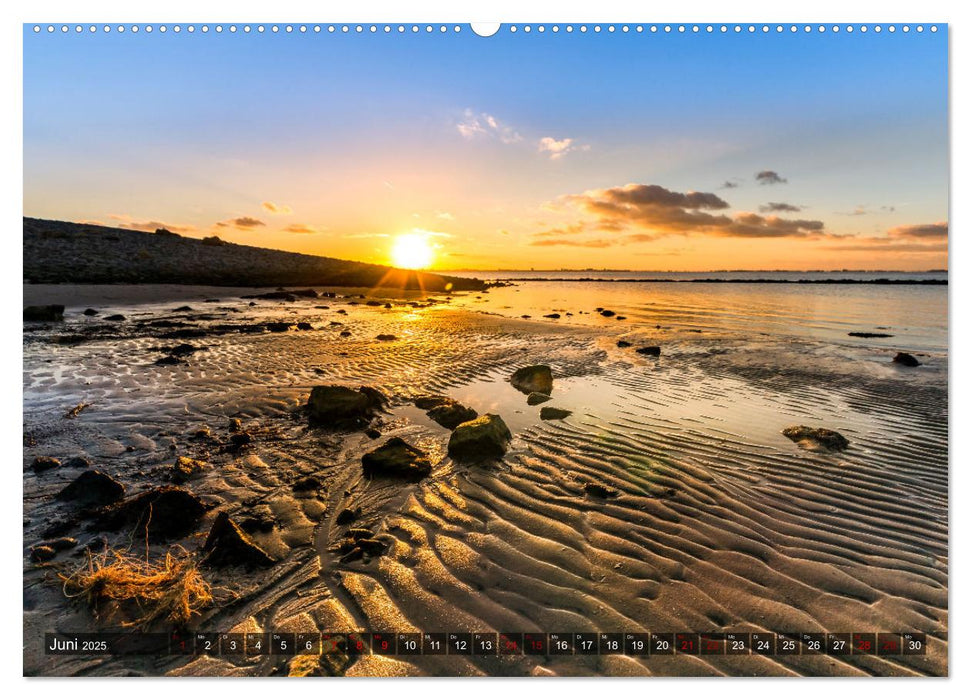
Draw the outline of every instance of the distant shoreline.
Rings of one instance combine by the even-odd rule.
[[[890,285],[921,285],[944,286],[948,285],[948,280],[932,279],[924,280],[916,279],[898,280],[886,278],[880,278],[871,280],[826,278],[817,280],[804,279],[742,278],[735,279],[717,278],[697,278],[685,279],[663,278],[605,278],[585,277],[581,278],[561,277],[526,277],[524,278],[502,278],[501,282],[594,282],[617,283],[690,283],[745,284],[817,284],[828,285],[851,284]]]

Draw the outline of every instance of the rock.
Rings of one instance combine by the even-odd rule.
[[[615,312],[611,310],[608,309],[604,309],[599,312],[601,316],[606,317],[610,317],[615,316]]]
[[[378,556],[384,553],[387,549],[387,544],[379,540],[371,538],[356,539],[356,546],[365,554],[372,556]]]
[[[189,312],[193,311],[192,307],[191,307],[187,305],[183,305],[174,309],[173,312]]]
[[[627,317],[622,315],[619,315],[615,317],[615,320],[621,321],[626,320]]]
[[[391,309],[393,308],[391,303],[385,303],[383,306],[383,308],[387,309]]]
[[[56,552],[66,551],[74,548],[78,545],[78,541],[74,538],[70,537],[62,537],[41,542],[36,546],[42,546],[51,548]]]
[[[495,414],[487,414],[465,423],[461,424],[453,431],[448,444],[448,454],[455,459],[475,461],[473,460],[496,459],[501,458],[505,453],[512,436],[508,428],[500,416]]]
[[[889,338],[894,336],[891,334],[876,332],[849,332],[848,336],[854,337],[865,338]]]
[[[543,420],[552,420],[563,419],[571,415],[573,411],[550,406],[542,406],[540,413],[540,418]]]
[[[135,539],[139,539],[147,535],[154,540],[178,539],[190,535],[202,518],[207,509],[199,498],[184,488],[173,486],[163,486],[154,488],[125,500],[102,509],[95,524],[106,529],[115,530],[123,528],[132,534]]]
[[[419,479],[430,473],[432,466],[430,462],[422,451],[410,445],[400,438],[393,437],[380,447],[362,456],[362,464],[365,474],[369,476],[398,476]]]
[[[90,462],[85,457],[77,456],[68,459],[62,463],[62,467],[68,469],[86,469],[90,467]]]
[[[237,566],[270,566],[274,564],[274,560],[261,548],[251,540],[229,516],[226,512],[222,511],[217,516],[202,549],[207,553],[206,562],[212,565]]]
[[[540,392],[533,392],[528,395],[527,400],[527,404],[531,406],[540,404],[545,402],[551,400],[551,396]]]
[[[351,332],[347,330],[344,330],[339,333],[340,337],[349,337],[351,334]]]
[[[346,525],[356,520],[361,516],[362,512],[361,508],[357,508],[353,509],[349,508],[344,508],[336,517],[335,521],[337,525]]]
[[[177,484],[182,484],[206,471],[210,469],[211,465],[201,460],[192,459],[184,456],[179,456],[171,467],[170,476],[171,481]]]
[[[23,320],[30,322],[52,322],[63,321],[64,305],[38,305],[36,306],[28,306],[23,309]]]
[[[293,326],[293,324],[286,322],[270,322],[265,324],[266,329],[274,333],[288,332]]]
[[[374,428],[368,428],[365,432],[366,436],[372,439],[376,439],[381,437],[382,433],[378,429]]]
[[[616,490],[599,483],[586,483],[583,488],[586,493],[595,497],[605,499],[615,497],[618,493]]]
[[[365,424],[384,403],[384,397],[378,392],[367,387],[356,390],[340,385],[324,385],[313,387],[308,402],[309,416],[312,423],[332,427],[354,427]]]
[[[554,319],[558,319],[562,316],[558,313],[551,313],[543,316],[545,318]]]
[[[366,303],[367,306],[372,307],[378,307],[382,306],[382,302],[375,300],[368,300]]]
[[[99,312],[95,309],[91,308],[87,308],[83,311],[83,315],[88,316],[94,316],[98,315]]]
[[[549,395],[552,393],[553,379],[551,368],[546,365],[535,365],[518,369],[513,373],[510,379],[511,384],[519,391],[526,394],[537,392]]]
[[[427,414],[431,419],[440,425],[450,430],[455,429],[458,425],[472,420],[478,417],[478,413],[474,410],[464,406],[454,401],[450,400],[448,402],[439,405],[429,410]]]
[[[616,344],[618,348],[626,348],[631,346],[632,344],[631,342],[624,340],[618,340]]]
[[[318,492],[323,486],[320,480],[314,476],[308,476],[297,480],[293,485],[293,490],[296,492]]]
[[[154,364],[162,366],[173,365],[188,364],[186,361],[179,358],[171,355],[167,355],[160,358],[156,360]]]
[[[915,367],[921,364],[913,355],[899,351],[892,360],[893,363],[902,365],[908,367]]]
[[[39,456],[34,459],[31,464],[31,469],[36,473],[40,473],[54,469],[55,469],[61,466],[60,460],[49,456]]]
[[[196,429],[192,432],[192,438],[198,440],[202,440],[211,438],[211,429],[207,426],[203,426]]]
[[[105,317],[105,321],[125,321],[126,317],[121,314],[115,314]]]
[[[30,556],[31,561],[38,563],[46,562],[55,558],[57,553],[53,548],[46,546],[37,546],[31,549]]]
[[[173,347],[168,350],[169,354],[178,357],[182,357],[191,355],[201,348],[186,343],[182,343]]]
[[[302,331],[309,331],[313,330],[312,324],[308,322],[297,322],[297,330]]]
[[[843,451],[849,446],[849,441],[843,436],[837,432],[826,428],[813,428],[801,425],[794,425],[786,428],[782,431],[783,435],[804,447],[811,449],[820,446],[832,451]]]
[[[234,450],[238,450],[254,441],[251,434],[245,431],[241,431],[232,434],[230,437],[230,447]]]
[[[440,395],[426,395],[424,396],[420,396],[414,399],[413,402],[416,407],[423,410],[428,410],[448,403],[452,400],[449,397]]]
[[[242,423],[240,419],[236,418],[230,418],[227,424],[227,426],[230,432],[237,432],[242,430]]]
[[[393,341],[397,340],[397,336],[390,334],[380,334],[376,336],[376,340],[383,341]]]
[[[205,237],[201,240],[203,245],[212,246],[222,246],[227,244],[217,236],[211,236],[209,237]]]
[[[116,502],[125,496],[125,487],[113,478],[97,470],[90,470],[82,473],[55,496],[58,500],[73,501],[83,506],[101,506]]]
[[[641,354],[655,357],[659,357],[661,353],[661,348],[658,346],[646,346],[644,347],[637,348],[635,352]]]

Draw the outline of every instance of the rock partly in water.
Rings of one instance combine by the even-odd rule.
[[[82,506],[103,506],[116,502],[125,496],[125,487],[113,478],[97,470],[90,470],[84,472],[56,495],[56,499],[74,502]]]
[[[376,449],[363,455],[362,464],[365,474],[369,476],[396,476],[419,479],[429,474],[432,468],[431,463],[422,451],[410,445],[398,437],[393,437]]]
[[[465,423],[461,424],[453,431],[448,444],[448,454],[455,459],[472,461],[501,458],[505,453],[512,436],[507,426],[500,416],[495,414],[487,414]]]
[[[449,397],[441,395],[426,395],[417,397],[412,401],[417,408],[424,410],[428,410],[447,403],[451,401]]]
[[[383,404],[386,400],[381,393],[369,387],[363,387],[357,390],[341,385],[314,386],[308,401],[309,416],[312,423],[328,427],[340,428],[355,427],[365,424]]]
[[[526,394],[537,392],[549,395],[552,393],[553,383],[553,378],[551,368],[546,365],[535,365],[518,369],[513,373],[510,379],[511,384],[519,391]]]
[[[23,320],[31,322],[52,322],[63,321],[63,314],[65,307],[62,305],[37,305],[33,306],[28,306],[23,309]]]
[[[813,428],[801,425],[794,425],[783,429],[782,434],[799,445],[808,449],[817,449],[821,447],[831,451],[841,451],[847,449],[849,441],[838,432],[824,428]]]
[[[127,320],[125,316],[121,314],[114,314],[109,316],[105,317],[105,320],[110,321],[116,321],[118,322]]]
[[[914,356],[908,353],[898,352],[892,360],[893,363],[908,367],[915,367],[921,364]]]
[[[450,400],[427,411],[427,415],[438,424],[450,430],[453,430],[461,424],[473,420],[478,417],[478,413],[474,410],[451,400]]]
[[[38,456],[31,462],[31,469],[36,473],[40,473],[59,468],[61,464],[60,460],[49,456]]]
[[[648,356],[659,357],[661,353],[661,348],[658,346],[646,346],[637,348],[635,352]]]
[[[563,419],[571,415],[571,411],[565,409],[549,406],[542,406],[540,413],[540,418],[543,420],[552,420]]]
[[[146,536],[155,540],[160,540],[180,538],[190,534],[198,524],[206,512],[207,508],[198,497],[183,488],[174,486],[164,486],[154,488],[118,503],[108,506],[101,511],[97,519],[97,525],[112,530],[124,528],[133,534],[136,539]]]
[[[274,561],[265,551],[252,541],[224,510],[218,514],[202,549],[208,553],[205,561],[209,564],[219,566],[242,566],[251,567],[258,566],[262,567],[274,565]]]
[[[527,405],[537,405],[549,401],[552,397],[547,394],[539,392],[533,392],[528,395],[527,400]]]
[[[95,309],[91,308],[87,308],[83,311],[83,315],[88,316],[95,316],[99,314],[99,312]]]

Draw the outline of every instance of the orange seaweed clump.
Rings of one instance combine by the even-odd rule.
[[[195,558],[180,548],[168,551],[160,561],[144,561],[120,550],[111,550],[95,556],[89,555],[87,565],[70,575],[60,575],[65,596],[84,600],[99,619],[118,617],[120,626],[147,628],[154,622],[162,620],[183,625],[213,601],[211,588],[199,572]]]

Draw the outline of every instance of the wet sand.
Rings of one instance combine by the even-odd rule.
[[[928,346],[919,368],[891,365],[895,348],[883,341],[834,344],[829,338],[692,325],[697,313],[670,318],[598,323],[511,318],[495,295],[464,294],[418,309],[395,300],[389,310],[352,297],[250,303],[209,289],[103,289],[25,287],[25,303],[68,303],[63,325],[24,324],[24,662],[26,674],[268,675],[288,672],[283,659],[42,657],[43,632],[97,629],[89,609],[65,599],[55,575],[85,562],[80,546],[39,567],[27,559],[28,550],[69,508],[51,497],[80,472],[66,468],[35,474],[28,467],[35,456],[83,457],[136,492],[161,484],[160,471],[180,455],[206,460],[214,466],[187,486],[218,507],[181,544],[191,551],[203,544],[216,510],[270,519],[274,526],[251,537],[279,562],[266,571],[206,568],[217,602],[190,626],[205,631],[741,631],[922,631],[928,634],[927,656],[483,657],[364,657],[339,670],[347,675],[937,675],[947,674],[947,351]],[[480,412],[501,414],[514,434],[509,453],[497,464],[468,466],[446,457],[448,433],[410,401],[426,393],[443,393]],[[393,399],[374,424],[382,437],[310,428],[300,409],[315,384],[373,385]],[[395,435],[425,450],[434,464],[432,474],[416,483],[362,475],[360,456]],[[514,369],[536,362],[554,369],[553,405],[573,411],[567,419],[546,422],[506,380]],[[347,507],[363,509],[354,526],[367,526],[391,543],[383,556],[343,563],[331,549],[347,529],[336,516]],[[165,339],[157,320],[200,329],[268,321],[311,322],[309,331],[209,334],[184,341]],[[846,452],[808,451],[780,433],[792,423],[832,428],[850,439]],[[178,341],[201,347],[184,364],[158,367],[159,347]],[[230,418],[239,418],[255,440],[242,451],[227,450]],[[128,546],[125,533],[99,532],[82,523],[68,533],[81,543],[104,534],[112,546]],[[593,482],[617,491],[614,498],[596,498],[583,488]],[[662,347],[659,359],[633,352],[647,342]],[[308,475],[322,484],[316,491],[294,489]],[[91,404],[72,420],[64,412],[79,403]],[[211,439],[190,438],[201,425],[211,428]],[[104,305],[98,317],[81,316],[84,307]],[[104,322],[109,313],[123,313],[124,322]],[[160,556],[167,545],[152,543],[150,555]]]

